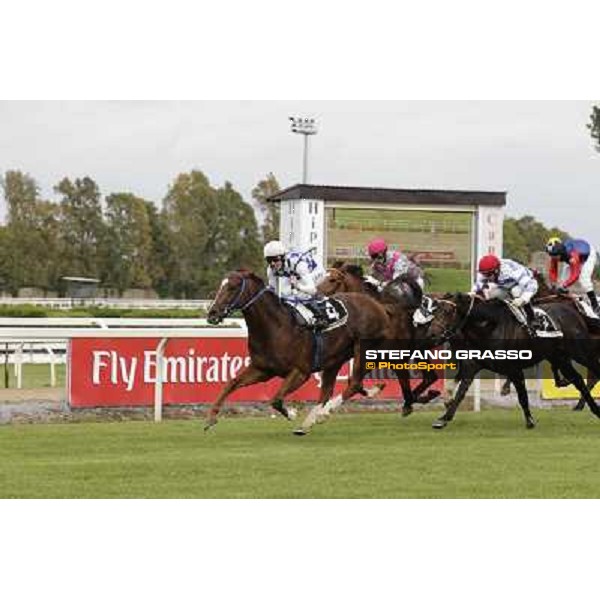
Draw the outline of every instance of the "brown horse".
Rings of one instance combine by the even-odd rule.
[[[338,372],[344,363],[354,357],[354,369],[342,396],[345,401],[356,393],[367,394],[362,385],[360,353],[360,339],[370,339],[375,343],[389,338],[391,323],[388,313],[382,305],[366,295],[349,293],[337,296],[347,310],[347,319],[345,324],[317,334],[298,324],[290,308],[271,290],[267,287],[261,278],[249,271],[240,270],[228,274],[222,283],[208,312],[208,323],[217,324],[235,310],[241,310],[247,324],[250,364],[228,383],[215,401],[208,415],[205,430],[217,424],[217,416],[227,396],[239,388],[279,377],[284,379],[270,404],[285,417],[290,418],[284,403],[285,397],[301,386],[313,372],[323,371],[319,402],[324,405],[332,394]]]
[[[567,293],[557,291],[548,284],[543,274],[537,270],[533,270],[534,277],[538,285],[538,290],[533,299],[533,304],[542,307],[547,303],[558,302],[568,302],[575,306],[575,298],[571,295]],[[565,387],[571,384],[556,368],[551,364],[554,381],[556,387]],[[599,324],[592,322],[589,318],[583,317],[588,326],[590,340],[598,336],[599,330]],[[587,378],[587,388],[590,393],[598,381],[598,377],[588,369]],[[586,400],[582,395],[572,410],[579,411],[583,410],[586,404]],[[506,379],[501,389],[500,394],[504,396],[510,394],[510,380]]]
[[[317,287],[320,293],[327,296],[348,292],[358,292],[363,293],[375,299],[384,305],[391,319],[393,335],[391,339],[400,340],[414,341],[414,329],[412,318],[415,309],[420,306],[422,298],[422,291],[416,282],[412,278],[401,276],[386,286],[380,291],[373,285],[364,279],[362,267],[338,261],[331,268],[327,269],[326,274]],[[425,396],[421,396],[438,378],[434,371],[426,371],[421,382],[412,390],[410,384],[410,378],[406,371],[395,371],[401,387],[404,400],[402,413],[405,417],[412,413],[414,403],[427,404],[440,395],[438,390],[430,390]]]

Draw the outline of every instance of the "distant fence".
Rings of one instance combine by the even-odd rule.
[[[24,298],[2,297],[0,300],[0,305],[16,305],[31,304],[53,308],[66,309],[83,304],[110,308],[137,309],[191,309],[206,310],[212,301],[207,299],[193,299],[187,300],[165,299],[135,299],[113,298],[103,298],[99,297],[93,298]]]

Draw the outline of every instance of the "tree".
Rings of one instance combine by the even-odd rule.
[[[590,130],[590,134],[593,140],[595,140],[595,149],[600,152],[600,106],[592,106],[592,113],[590,116],[590,123],[586,126]]]
[[[215,190],[211,187],[207,178],[202,172],[195,170],[191,172],[178,175],[174,182],[170,187],[163,203],[163,213],[166,227],[168,244],[174,259],[169,272],[170,292],[177,297],[196,297],[216,278],[212,270],[215,257],[209,254],[207,247],[210,231],[217,226],[217,200]]]
[[[2,182],[3,190],[8,209],[7,225],[3,234],[3,278],[5,287],[14,293],[21,287],[28,286],[40,287],[46,290],[56,288],[58,275],[56,270],[58,249],[57,207],[53,202],[44,201],[39,198],[39,187],[33,178],[19,171],[8,171]]]
[[[252,207],[243,200],[241,195],[234,189],[231,183],[227,182],[217,192],[219,204],[219,220],[220,226],[215,233],[215,237],[209,240],[209,244],[214,246],[218,256],[222,256],[219,266],[221,272],[243,268],[259,272],[262,267],[262,251],[256,218]]]
[[[534,252],[544,251],[547,241],[551,237],[559,237],[563,239],[571,237],[568,233],[555,227],[551,228],[547,228],[530,214],[517,219],[508,217],[504,221],[503,233],[504,241],[504,250],[503,255],[507,258],[511,258],[525,264],[529,263]]]
[[[279,238],[279,204],[274,202],[268,202],[266,199],[280,191],[280,187],[273,173],[271,171],[264,180],[259,181],[252,191],[252,198],[256,201],[262,223],[261,230],[263,242]]]
[[[103,221],[99,187],[90,177],[84,177],[73,182],[66,177],[57,184],[54,190],[62,195],[60,206],[60,243],[62,275],[96,277],[100,275],[105,259],[103,255],[106,250],[105,226]]]
[[[174,272],[174,257],[172,252],[165,214],[160,213],[154,203],[149,201],[145,201],[145,206],[148,217],[151,239],[151,244],[149,270],[152,288],[162,297],[167,297],[170,293],[170,274]]]
[[[163,216],[166,229],[165,246],[168,250],[170,258],[166,263],[171,293],[177,296],[194,297],[203,296],[215,290],[226,272],[243,266],[253,269],[261,269],[260,239],[254,212],[228,181],[220,190],[213,188],[204,174],[198,171],[178,175],[169,190],[163,205]]]
[[[106,199],[105,217],[106,221],[106,259],[105,282],[118,289],[120,293],[129,287],[140,288],[149,288],[152,282],[150,265],[152,249],[152,235],[149,215],[144,200],[130,193],[117,193],[109,195]]]

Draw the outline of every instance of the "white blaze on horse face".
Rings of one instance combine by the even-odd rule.
[[[210,312],[215,305],[222,291],[229,281],[229,279],[225,277],[222,281],[220,286],[215,297],[215,298],[211,304],[210,304],[208,312]]]

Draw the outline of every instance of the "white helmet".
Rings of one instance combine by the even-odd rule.
[[[286,249],[284,245],[281,241],[277,240],[272,240],[265,245],[263,250],[264,258],[276,257],[285,255]]]

